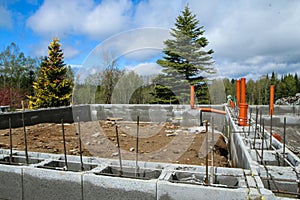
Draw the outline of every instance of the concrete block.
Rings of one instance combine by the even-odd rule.
[[[254,200],[261,200],[261,196],[260,191],[256,188],[250,188],[249,191],[249,197],[248,195],[249,199]]]
[[[261,188],[260,191],[262,197],[266,200],[271,200],[278,199],[278,200],[282,198],[278,197],[276,197],[274,193],[271,191],[264,188]]]
[[[246,199],[247,195],[247,189],[245,188],[232,189],[219,187],[212,187],[201,185],[191,184],[173,183],[166,181],[159,181],[157,184],[157,199],[162,200],[185,200],[183,199],[192,200],[196,200],[200,199],[203,200],[222,199],[235,200]]]
[[[246,176],[246,180],[247,180],[248,187],[252,188],[256,188],[257,187],[256,184],[254,177],[250,176]]]
[[[22,199],[22,167],[20,166],[4,165],[0,165],[0,199]]]
[[[82,200],[82,189],[81,185],[82,177],[82,173],[69,172],[63,171],[42,169],[38,168],[24,168],[23,173],[23,183],[24,195],[23,199],[34,200],[32,199],[54,200],[52,199],[77,200]]]
[[[149,180],[137,179],[131,178],[97,175],[90,173],[83,175],[83,197],[85,200],[104,199],[129,199],[127,200],[136,199],[147,199],[152,200],[156,199],[156,185],[157,179]]]

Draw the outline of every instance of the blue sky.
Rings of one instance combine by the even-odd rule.
[[[80,66],[97,46],[107,39],[115,37],[119,34],[127,31],[149,27],[161,28],[167,30],[173,26],[175,19],[187,3],[206,31],[205,35],[210,42],[209,47],[215,51],[213,57],[215,61],[214,67],[218,69],[218,76],[237,78],[243,77],[256,79],[263,75],[274,71],[279,74],[300,72],[300,1],[294,0],[234,0],[230,1],[212,0],[178,0],[174,1],[160,0],[142,0],[138,1],[122,0],[27,0],[0,0],[0,34],[1,38],[0,47],[1,51],[12,42],[16,43],[25,54],[32,57],[36,56],[47,55],[47,47],[54,36],[60,38],[65,56],[65,63],[74,66]],[[152,59],[136,59],[132,62],[121,62],[128,64],[127,68],[139,68],[147,74],[147,66],[154,65],[154,58],[160,55],[158,50]],[[131,45],[133,41],[125,40],[123,45]]]

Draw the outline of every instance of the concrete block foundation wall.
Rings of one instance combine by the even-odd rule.
[[[38,163],[26,165],[21,163],[10,165],[2,161],[9,156],[9,151],[1,149],[0,152],[0,199],[63,199],[67,200],[96,199],[172,199],[176,200],[187,199],[238,199],[257,198],[274,199],[274,195],[269,192],[260,193],[250,184],[255,184],[256,180],[249,170],[214,167],[214,182],[207,185],[203,181],[205,177],[205,166],[197,166],[147,162],[139,162],[139,177],[135,177],[135,161],[123,161],[123,177],[118,176],[119,169],[118,160],[87,157],[83,157],[83,164],[91,166],[86,170],[81,172],[80,167],[74,167],[75,165],[80,166],[80,158],[77,156],[68,156],[68,162],[69,170],[65,171],[62,165],[49,165],[49,163],[64,163],[63,155],[52,154],[34,153],[29,152],[29,156],[32,160],[39,159]],[[24,152],[14,151],[13,157],[24,157]],[[107,169],[117,169],[114,173]]]
[[[61,119],[63,119],[65,123],[69,123],[76,122],[78,116],[81,121],[86,121],[105,120],[109,117],[117,118],[121,118],[126,121],[136,121],[138,115],[140,117],[140,121],[151,122],[173,122],[183,126],[200,126],[200,110],[191,110],[189,105],[150,105],[128,104],[93,104],[89,105],[79,105],[71,107],[64,107],[48,109],[42,109],[30,111],[5,113],[0,113],[0,129],[5,129],[9,128],[9,117],[11,120],[11,124],[13,128],[23,126],[22,114],[23,114],[25,126],[35,125],[41,123],[61,123]],[[209,121],[213,115],[215,123],[219,125],[215,129],[222,131],[224,124],[224,116],[210,113],[202,113],[202,120],[208,119]],[[204,105],[201,107],[210,107],[215,109],[224,110],[224,105]]]
[[[68,156],[68,168],[66,172],[63,155],[29,152],[29,165],[26,165],[24,152],[14,151],[14,163],[8,164],[9,150],[0,150],[0,199],[116,199],[215,199],[219,198],[226,199],[281,199],[274,195],[273,191],[279,186],[283,190],[293,191],[297,190],[297,177],[294,172],[299,173],[300,159],[286,149],[286,158],[294,168],[289,168],[285,166],[275,166],[277,161],[276,156],[282,152],[282,144],[275,139],[272,139],[273,149],[264,152],[265,161],[264,166],[261,162],[258,151],[261,151],[263,141],[257,137],[254,146],[254,127],[250,125],[249,134],[247,128],[237,126],[237,120],[233,112],[224,105],[214,106],[215,109],[227,110],[226,121],[223,115],[213,115],[209,113],[203,113],[203,119],[211,120],[212,115],[220,131],[226,131],[230,139],[230,155],[233,166],[239,168],[214,168],[214,175],[208,174],[216,180],[208,185],[203,182],[207,174],[204,166],[179,165],[163,163],[139,162],[140,177],[135,177],[135,161],[123,161],[123,177],[118,176],[120,168],[118,160],[87,157],[83,158],[84,170],[81,171],[80,157],[76,156]],[[157,105],[152,108],[150,104],[145,106],[135,105],[86,105],[88,106],[69,107],[51,110],[45,113],[41,111],[25,112],[24,118],[27,125],[47,122],[60,123],[60,118],[66,116],[64,122],[71,122],[79,116],[82,121],[100,120],[109,117],[123,118],[125,120],[134,121],[139,114],[141,120],[147,120],[160,122],[169,120],[184,125],[198,126],[201,122],[199,111],[191,110],[189,106],[183,106]],[[21,126],[22,113],[1,113],[0,118],[0,129],[8,126],[8,115],[14,122],[13,127]],[[295,180],[295,182],[288,183],[280,181],[270,182],[270,175],[275,179],[284,179]],[[268,145],[268,140],[264,140],[264,148]],[[270,138],[269,134],[266,130],[266,139]]]
[[[226,107],[227,117],[230,135],[230,154],[233,167],[239,167],[250,170],[257,178],[256,180],[258,185],[261,185],[260,190],[262,189],[275,192],[288,197],[299,198],[300,190],[299,180],[300,166],[300,159],[286,147],[285,154],[283,154],[283,144],[274,137],[271,138],[270,133],[262,128],[259,123],[255,128],[255,124],[253,121],[253,114],[251,125],[243,127],[237,125],[237,121],[235,111],[230,108]],[[270,141],[272,138],[272,146]],[[262,131],[264,136],[262,138]]]

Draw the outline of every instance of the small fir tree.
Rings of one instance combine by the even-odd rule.
[[[163,67],[163,74],[155,80],[159,80],[155,88],[155,92],[156,97],[154,101],[159,102],[181,102],[187,103],[189,100],[189,89],[191,84],[196,85],[200,84],[196,88],[196,96],[204,101],[201,103],[209,103],[208,91],[205,75],[214,73],[214,69],[210,67],[213,63],[211,55],[214,51],[212,50],[205,51],[204,49],[208,44],[208,40],[203,35],[204,31],[202,26],[199,27],[199,22],[194,14],[191,13],[188,6],[186,6],[181,15],[176,18],[175,28],[170,29],[173,39],[169,39],[164,42],[165,46],[163,53],[165,54],[162,59],[158,60],[157,63]],[[166,91],[171,89],[176,97],[170,97],[170,92]],[[159,84],[159,82],[164,82],[164,84]],[[161,91],[165,88],[166,92]],[[161,81],[162,78],[166,81]],[[167,92],[168,95],[164,96]]]
[[[59,39],[54,38],[48,47],[48,55],[41,64],[40,72],[38,78],[33,84],[35,95],[33,96],[29,96],[30,101],[29,104],[31,109],[53,107],[66,106],[70,104],[72,93],[72,89],[73,83],[69,68],[64,64],[63,58],[63,52],[61,48],[61,44],[59,43]]]

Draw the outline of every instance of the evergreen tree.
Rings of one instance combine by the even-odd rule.
[[[298,75],[299,74],[295,73],[294,77],[296,84],[296,89],[297,87],[296,92],[299,93],[300,91],[300,80],[298,79]]]
[[[30,101],[29,103],[31,109],[40,108],[55,107],[62,106],[66,106],[70,104],[72,94],[72,90],[73,82],[70,74],[68,74],[69,68],[64,64],[63,57],[63,52],[61,48],[61,44],[59,43],[59,39],[54,38],[48,47],[48,56],[42,61],[40,72],[36,82],[33,83],[33,87],[35,92],[35,96],[29,96]]]
[[[211,56],[214,50],[205,51],[204,49],[208,44],[208,40],[203,35],[204,31],[203,26],[199,26],[199,22],[194,14],[191,13],[187,5],[180,15],[176,18],[175,27],[171,29],[171,34],[174,39],[169,39],[164,42],[165,46],[163,53],[164,53],[163,59],[158,60],[157,63],[163,67],[163,72],[154,82],[156,85],[154,94],[156,95],[155,101],[158,103],[169,102],[173,103],[182,102],[187,103],[189,100],[189,89],[191,84],[195,85],[200,84],[196,89],[196,95],[205,102],[209,102],[207,85],[205,76],[208,74],[214,73],[214,69],[210,66],[213,64]],[[162,82],[161,79],[165,79]]]

